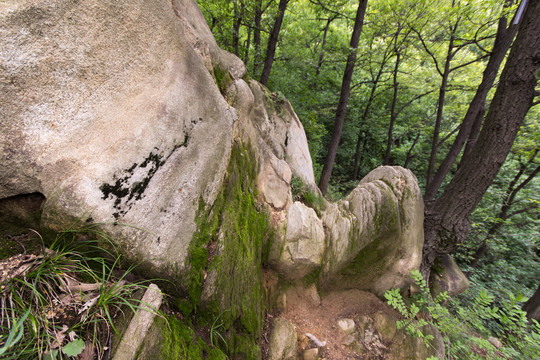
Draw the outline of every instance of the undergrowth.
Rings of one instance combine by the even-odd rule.
[[[126,278],[132,269],[121,270],[119,264],[120,256],[113,251],[105,251],[104,247],[112,249],[110,239],[90,229],[77,230],[71,228],[58,234],[48,248],[43,245],[42,250],[32,254],[23,253],[1,261],[0,328],[0,357],[8,359],[65,359],[85,353],[86,357],[101,359],[110,349],[109,345],[111,337],[117,330],[112,323],[120,312],[127,310],[135,312],[139,307],[149,311],[155,311],[139,301],[131,299],[135,291],[146,288],[145,282],[127,282]],[[43,244],[43,239],[36,233],[39,239]]]
[[[432,336],[424,334],[423,327],[429,324],[438,329],[443,336],[445,343],[446,359],[540,359],[540,325],[534,318],[529,322],[521,309],[520,302],[527,300],[519,296],[509,295],[509,300],[499,307],[493,305],[494,296],[485,291],[480,292],[476,297],[473,303],[467,306],[462,306],[456,301],[450,298],[446,293],[442,293],[433,298],[420,272],[412,270],[411,275],[419,289],[419,293],[410,299],[405,300],[397,289],[390,290],[385,294],[388,304],[400,312],[404,319],[398,322],[398,328],[404,328],[409,335],[423,339],[427,347],[431,344]],[[496,322],[500,331],[492,332],[491,322]],[[499,344],[494,340],[500,340]]]

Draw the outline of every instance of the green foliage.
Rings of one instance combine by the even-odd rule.
[[[39,356],[47,356],[52,359],[62,359],[80,354],[87,343],[94,347],[98,354],[102,354],[111,335],[111,330],[116,331],[113,322],[119,312],[129,310],[135,311],[140,308],[150,311],[156,311],[137,301],[132,299],[132,293],[146,287],[143,282],[131,283],[124,281],[131,268],[118,277],[113,274],[119,269],[119,257],[111,253],[104,254],[102,242],[109,240],[101,238],[86,240],[92,233],[92,229],[84,228],[78,230],[73,227],[58,234],[50,247],[37,254],[21,255],[4,260],[6,268],[11,269],[3,279],[0,300],[0,332],[9,336],[2,336],[2,354],[8,358],[25,359],[33,359]],[[74,290],[72,283],[79,284],[88,290]]]
[[[433,298],[422,277],[418,271],[412,271],[410,276],[414,279],[419,292],[407,303],[397,289],[390,290],[385,294],[388,304],[398,311],[404,318],[397,323],[399,329],[405,327],[406,332],[410,335],[424,340],[425,344],[429,346],[430,336],[423,333],[422,328],[429,324],[438,329],[443,335],[450,359],[493,359],[540,358],[540,328],[538,322],[534,320],[529,323],[518,302],[525,300],[520,296],[515,297],[510,295],[509,300],[500,308],[493,305],[494,296],[484,291],[479,293],[472,304],[463,307],[456,301],[450,299],[446,293],[442,293]],[[492,336],[500,338],[503,343],[503,347],[499,349],[486,339]],[[500,332],[492,332],[487,325],[491,321],[496,321],[500,326]]]
[[[325,201],[323,197],[318,190],[319,189],[314,189],[304,183],[300,177],[293,175],[291,181],[291,190],[294,201],[301,201],[309,207],[313,208],[320,217],[321,212],[325,210],[326,206]]]

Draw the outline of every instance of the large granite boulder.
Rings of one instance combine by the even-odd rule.
[[[211,71],[215,65],[229,70],[232,77],[242,77],[246,71],[240,60],[218,48],[194,1],[154,1],[93,0],[84,2],[49,1],[45,2],[13,1],[0,3],[0,95],[3,103],[0,109],[0,200],[27,194],[42,194],[46,199],[43,206],[42,226],[59,230],[67,227],[77,219],[107,224],[122,223],[132,227],[107,225],[107,231],[124,244],[123,248],[134,258],[141,259],[156,269],[183,269],[191,236],[196,229],[195,218],[200,198],[207,203],[213,202],[219,190],[229,158],[236,114],[221,94]]]

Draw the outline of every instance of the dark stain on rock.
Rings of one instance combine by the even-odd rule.
[[[117,219],[126,214],[137,200],[141,200],[146,189],[152,179],[161,166],[163,166],[173,153],[178,149],[182,147],[187,147],[189,136],[186,132],[183,142],[175,145],[166,157],[163,153],[159,153],[159,148],[155,147],[156,152],[152,151],[141,163],[135,163],[129,168],[122,171],[122,175],[115,175],[112,183],[104,183],[99,188],[103,194],[102,199],[110,198],[115,200],[113,207],[117,210],[113,214],[114,218]],[[147,174],[139,181],[133,182],[131,180],[136,171],[141,172],[139,169],[144,169],[141,171]]]

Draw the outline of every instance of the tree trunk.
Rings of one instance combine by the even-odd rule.
[[[334,164],[337,151],[343,128],[343,124],[345,119],[350,92],[350,85],[356,60],[357,49],[362,28],[364,16],[367,5],[367,0],[359,0],[353,32],[351,37],[350,46],[351,51],[348,56],[343,78],[340,97],[336,114],[334,128],[328,152],[319,183],[319,187],[323,195],[326,194],[327,188]]]
[[[246,64],[246,67],[249,62],[249,51],[251,43],[251,34],[252,30],[249,26],[248,29],[248,34],[246,42],[245,49],[244,64]]]
[[[238,10],[238,3],[236,0],[234,3],[234,18],[235,20],[233,26],[233,37],[232,42],[234,50],[235,55],[239,57],[240,56],[239,43],[239,36],[240,28],[244,11],[244,4],[242,1],[240,6],[240,10]]]
[[[539,150],[535,150],[527,163],[520,163],[520,167],[517,173],[510,182],[501,203],[501,207],[499,212],[496,216],[499,220],[491,225],[485,238],[482,243],[473,256],[473,260],[470,265],[470,267],[475,268],[480,260],[486,252],[488,248],[488,242],[499,230],[502,227],[506,220],[519,213],[524,212],[527,208],[509,213],[510,210],[515,203],[515,199],[520,190],[521,190],[535,178],[540,172],[540,166],[537,166],[529,175],[529,176],[518,185],[517,184],[522,175],[526,172],[529,165],[533,164],[537,154],[538,154]]]
[[[493,84],[505,55],[511,44],[517,30],[517,25],[511,25],[507,30],[506,23],[506,18],[502,17],[499,22],[497,34],[492,52],[483,74],[482,80],[463,120],[458,134],[451,148],[442,162],[434,176],[426,187],[424,198],[427,201],[433,200],[452,165],[456,160],[467,139],[470,139],[469,144],[469,153],[471,147],[476,141],[484,116],[486,97]],[[474,128],[476,132],[470,132]],[[475,137],[470,137],[471,134]]]
[[[327,21],[326,25],[324,29],[322,42],[318,61],[316,71],[314,86],[314,90],[316,90],[318,86],[318,80],[323,62],[324,56],[324,49],[326,42],[328,30],[331,23],[335,18],[336,17],[331,17],[333,18],[328,18]]]
[[[540,284],[539,286],[531,298],[523,305],[522,309],[527,313],[527,317],[530,319],[534,319],[540,322]]]
[[[417,134],[413,143],[409,149],[407,153],[406,159],[403,165],[404,168],[408,168],[408,165],[413,158],[415,156],[411,154],[418,141],[420,137],[420,133],[417,133]]]
[[[470,230],[469,217],[494,179],[507,156],[523,121],[533,103],[537,81],[535,74],[540,65],[540,1],[532,1],[527,7],[515,41],[502,74],[477,142],[469,155],[438,199],[426,204],[426,215],[424,224],[425,238],[423,250],[422,273],[428,280],[430,269],[436,257],[447,254],[454,250],[457,244],[464,241]]]
[[[269,38],[263,70],[261,75],[260,82],[264,85],[266,85],[268,81],[273,63],[276,48],[278,40],[279,34],[289,0],[280,0],[279,5],[279,13],[276,19]]]
[[[454,48],[454,34],[452,33],[449,43],[443,73],[441,74],[442,78],[439,94],[436,117],[429,161],[426,179],[426,190],[429,186],[433,177],[436,161],[436,157],[438,148],[440,128],[441,126],[445,99],[448,82],[448,78],[450,73],[450,64],[454,54],[453,50]],[[454,30],[456,29],[458,24],[456,23]]]
[[[253,38],[254,46],[254,55],[253,74],[257,74],[259,67],[261,63],[261,31],[262,9],[262,0],[256,0],[254,15],[254,40]]]
[[[383,72],[386,62],[383,58],[383,61],[373,82],[373,86],[370,93],[366,106],[362,115],[359,122],[361,124],[365,123],[374,100],[379,81],[381,76]],[[362,136],[362,132],[363,131],[359,130],[355,152],[353,170],[353,175],[352,180],[357,180],[358,176],[360,161],[360,152]]]
[[[396,50],[396,60],[393,77],[393,97],[391,107],[390,116],[390,120],[387,138],[387,144],[385,156],[383,161],[383,165],[390,165],[390,156],[393,138],[393,130],[396,118],[396,107],[397,99],[398,95],[399,85],[397,81],[398,70],[400,61],[400,52]]]

